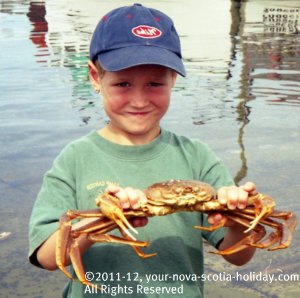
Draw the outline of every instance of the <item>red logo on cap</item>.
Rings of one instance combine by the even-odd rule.
[[[162,32],[158,29],[157,28],[146,25],[140,25],[136,27],[135,26],[132,30],[132,33],[137,36],[143,38],[156,38],[160,36],[161,36]]]

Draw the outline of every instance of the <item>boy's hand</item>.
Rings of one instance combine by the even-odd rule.
[[[219,202],[225,206],[232,210],[237,209],[244,209],[247,207],[248,199],[249,195],[253,195],[257,193],[255,184],[251,182],[248,182],[243,185],[238,187],[239,186],[235,186],[221,187],[217,193]],[[209,215],[208,220],[209,224],[216,225],[225,219],[223,215],[217,212]],[[236,223],[230,220],[226,220],[225,226],[229,227],[235,225]]]
[[[136,209],[140,208],[141,204],[142,203],[146,203],[147,199],[143,191],[129,187],[123,188],[113,185],[109,185],[105,191],[113,195],[118,198],[119,198],[121,206],[124,209]],[[148,219],[145,217],[135,217],[131,219],[130,218],[130,223],[135,227],[140,227],[145,225],[148,223]]]

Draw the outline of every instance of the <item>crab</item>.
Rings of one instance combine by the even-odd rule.
[[[137,233],[136,229],[130,224],[130,217],[144,217],[163,216],[178,212],[201,212],[208,213],[217,211],[221,213],[227,218],[245,226],[245,233],[250,232],[241,240],[225,250],[211,252],[220,255],[228,255],[242,250],[250,246],[271,251],[289,247],[292,241],[292,236],[297,223],[295,215],[290,211],[281,211],[275,210],[275,201],[269,196],[258,193],[249,197],[247,207],[243,209],[230,210],[218,201],[215,191],[208,183],[190,180],[171,180],[151,185],[144,191],[148,202],[142,203],[139,209],[130,209],[122,210],[118,198],[106,192],[99,195],[96,199],[97,209],[89,210],[70,210],[63,214],[60,220],[59,229],[56,245],[56,262],[58,267],[68,278],[73,279],[66,267],[66,256],[70,254],[70,259],[79,280],[84,285],[95,286],[85,279],[85,272],[81,259],[77,238],[82,234],[87,234],[88,239],[93,242],[106,242],[130,245],[141,258],[155,257],[156,253],[145,254],[140,247],[148,247],[149,241],[139,241],[132,235]],[[95,217],[94,221],[79,228],[72,228],[72,220]],[[222,220],[220,224],[209,227],[194,226],[195,229],[212,231],[223,226],[226,222]],[[107,233],[117,228],[120,232],[120,236],[111,235]],[[270,228],[273,231],[267,234],[266,226]]]

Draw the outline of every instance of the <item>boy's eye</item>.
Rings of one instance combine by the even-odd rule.
[[[150,82],[148,85],[151,87],[158,87],[164,85],[162,83],[156,82]]]
[[[116,84],[116,86],[121,87],[128,87],[131,85],[127,82],[120,82]]]

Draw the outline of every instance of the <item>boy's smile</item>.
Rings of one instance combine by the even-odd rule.
[[[116,143],[127,145],[132,145],[145,144],[153,140],[160,133],[160,120],[166,112],[169,106],[171,90],[174,85],[176,78],[176,73],[165,67],[154,65],[142,65],[115,72],[105,72],[104,75],[97,77],[98,85],[101,91],[104,108],[110,120],[109,124],[99,132],[102,136]]]

